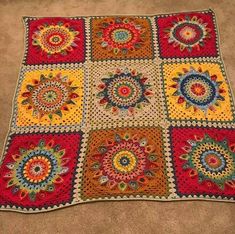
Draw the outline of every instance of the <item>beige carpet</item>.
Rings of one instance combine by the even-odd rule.
[[[7,234],[15,233],[20,234],[36,233],[43,234],[50,233],[107,234],[117,233],[124,234],[130,233],[139,234],[153,234],[170,233],[191,234],[196,233],[227,234],[234,233],[235,227],[235,208],[234,204],[218,202],[195,201],[193,202],[163,202],[128,201],[124,202],[101,202],[79,205],[47,213],[28,215],[6,212],[0,212],[0,234]],[[147,0],[143,1],[137,0],[86,0],[82,1],[78,0],[31,0],[27,1],[19,0],[0,0],[0,85],[1,89],[0,94],[0,148],[2,148],[5,137],[7,133],[11,112],[12,99],[23,54],[23,27],[21,19],[22,16],[61,16],[96,15],[115,14],[153,14],[182,11],[199,10],[210,8],[214,9],[217,14],[217,18],[220,30],[222,55],[227,68],[227,74],[233,84],[235,90],[235,33],[234,29],[235,15],[235,0],[162,0]]]

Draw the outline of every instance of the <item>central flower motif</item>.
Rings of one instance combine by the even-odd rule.
[[[120,54],[118,53],[125,54],[132,52],[130,51],[138,50],[142,45],[145,31],[144,30],[140,25],[135,24],[135,22],[130,18],[121,18],[117,17],[104,22],[99,26],[100,30],[98,31],[97,35],[100,41],[100,45],[104,48],[105,48],[109,51],[111,51],[115,54]]]
[[[105,172],[109,175],[111,179],[116,179],[120,181],[120,182],[124,180],[132,179],[137,176],[138,176],[142,173],[144,168],[146,165],[146,155],[144,151],[139,147],[131,142],[132,141],[128,142],[124,141],[118,144],[114,145],[109,150],[104,156],[102,162],[103,160],[103,166],[104,172]]]
[[[78,39],[79,32],[75,30],[71,27],[69,23],[65,23],[59,22],[58,23],[57,25],[51,24],[53,25],[47,25],[47,24],[39,26],[37,31],[34,32],[32,36],[32,44],[37,47],[39,48],[49,56],[59,54],[65,55],[74,49],[72,48],[77,46],[76,41],[80,40]]]
[[[22,101],[22,105],[26,105],[28,110],[33,110],[33,115],[41,119],[46,114],[51,120],[54,114],[55,114],[61,117],[62,115],[62,111],[68,111],[68,104],[76,105],[73,99],[77,99],[78,95],[75,91],[78,87],[71,87],[72,82],[69,81],[67,77],[63,77],[60,73],[55,76],[51,74],[47,77],[42,74],[39,80],[33,80],[33,84],[27,85],[27,92],[22,93],[22,97],[27,98]]]
[[[124,172],[131,172],[135,167],[137,163],[137,160],[135,156],[131,151],[123,150],[119,152],[118,152],[114,155],[112,161],[113,159],[113,166],[117,171]]]
[[[111,37],[114,43],[120,44],[124,44],[132,40],[133,37],[131,31],[127,29],[121,28],[113,30],[112,34],[111,32]]]
[[[196,84],[192,84],[191,89],[192,93],[196,95],[197,96],[203,96],[204,95],[206,91],[205,87],[201,84],[199,83],[194,83]]]
[[[35,183],[36,183],[40,182],[50,174],[51,170],[51,163],[48,158],[42,154],[37,156],[36,156],[28,160],[23,169],[24,176],[26,176],[30,182]]]
[[[195,112],[199,109],[206,113],[209,109],[215,112],[215,106],[218,106],[219,102],[225,100],[223,96],[225,92],[224,88],[219,88],[223,82],[217,81],[217,75],[210,75],[208,71],[203,72],[201,68],[198,69],[198,71],[191,67],[190,70],[186,69],[183,69],[184,73],[180,73],[179,77],[174,77],[172,81],[177,82],[169,87],[176,89],[173,94],[173,96],[178,96],[177,104],[186,103],[186,110],[192,106],[193,106]]]
[[[54,145],[54,141],[52,140],[46,144],[45,140],[40,140],[37,146],[31,145],[29,149],[25,149],[21,148],[19,154],[12,155],[13,162],[8,163],[6,166],[10,171],[3,176],[8,179],[7,187],[11,189],[13,194],[19,194],[20,199],[24,199],[28,195],[31,201],[35,201],[38,195],[39,196],[46,192],[53,192],[55,189],[55,184],[59,184],[63,182],[63,175],[68,172],[69,168],[65,166],[69,161],[69,158],[64,158],[65,153],[65,149],[59,149],[60,145]]]
[[[118,114],[120,111],[129,115],[133,115],[135,110],[136,109],[140,109],[150,102],[147,99],[153,95],[153,93],[150,88],[150,84],[146,84],[147,78],[142,75],[142,74],[135,71],[130,71],[127,69],[123,71],[118,69],[115,74],[109,74],[109,77],[101,79],[103,83],[98,85],[99,92],[97,95],[98,98],[100,98],[99,104],[105,106],[105,109],[111,109],[113,114]]]
[[[200,51],[200,47],[204,46],[204,41],[208,38],[210,37],[210,33],[211,29],[208,27],[207,23],[203,23],[203,19],[198,19],[197,16],[193,16],[191,19],[188,15],[184,18],[179,18],[175,21],[173,25],[165,29],[166,35],[167,39],[168,37],[168,42],[172,44],[176,47],[179,46],[181,51],[185,49],[187,49],[190,53],[194,47]]]
[[[149,144],[147,138],[136,135],[131,135],[127,133],[122,136],[116,134],[114,139],[109,139],[105,144],[101,145],[98,149],[98,154],[93,155],[93,160],[94,162],[91,166],[92,171],[95,179],[99,181],[100,184],[105,185],[112,189],[118,187],[120,191],[138,189],[139,186],[144,186],[150,177],[154,177],[158,166],[157,161],[157,157],[154,146]]]

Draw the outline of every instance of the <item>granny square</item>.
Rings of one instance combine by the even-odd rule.
[[[189,197],[198,196],[202,198],[219,197],[226,197],[230,198],[234,197],[234,191],[230,188],[234,188],[234,158],[235,136],[235,129],[211,128],[198,128],[192,127],[190,128],[178,127],[171,129],[171,141],[172,159],[174,163],[175,174],[177,193],[180,197],[185,196]]]
[[[149,17],[132,17],[128,16],[124,17],[120,17],[97,17],[91,18],[91,44],[91,59],[94,61],[112,60],[123,59],[149,59],[153,58],[154,54],[153,47],[153,38],[151,28],[151,23]]]
[[[232,101],[230,88],[225,75],[223,65],[217,62],[184,62],[179,63],[162,63],[162,78],[164,81],[164,92],[167,104],[168,117],[173,120],[196,120],[217,121],[221,122],[234,120],[234,105]]]
[[[102,130],[98,130],[90,132],[84,161],[81,192],[82,198],[91,200],[94,198],[109,198],[128,195],[134,196],[141,195],[157,197],[165,197],[169,195],[168,177],[166,174],[166,159],[164,153],[164,149],[162,135],[162,130],[159,128],[149,128],[121,128]]]
[[[190,12],[186,13],[182,13],[171,15],[164,15],[156,17],[156,22],[158,31],[158,35],[159,49],[161,58],[179,58],[192,57],[196,58],[201,57],[214,57],[218,56],[217,43],[217,38],[215,26],[212,12]]]
[[[42,126],[48,126],[75,125],[73,124],[79,125],[82,121],[84,109],[84,79],[85,73],[82,68],[60,68],[50,69],[45,67],[41,69],[25,69],[21,75],[21,82],[17,94],[17,106],[15,123],[17,127]]]
[[[78,18],[73,18],[50,17],[46,18],[25,18],[26,30],[26,40],[27,44],[25,57],[24,62],[26,65],[47,64],[72,63],[81,63],[85,61],[85,30],[84,19]]]
[[[109,124],[112,118],[112,124],[119,124],[120,122],[127,123],[127,122],[132,123],[134,119],[137,122],[143,122],[146,120],[162,120],[164,113],[163,109],[164,103],[160,101],[162,97],[161,88],[161,82],[157,77],[159,73],[159,66],[155,63],[149,61],[143,62],[138,62],[120,61],[115,63],[115,64],[108,62],[98,66],[95,65],[91,66],[90,93],[90,101],[89,105],[90,113],[89,117],[90,117],[89,123],[92,125],[103,124]]]
[[[0,174],[0,205],[4,205],[8,207],[35,210],[47,209],[56,205],[57,207],[70,204],[73,200],[73,189],[76,167],[79,156],[82,135],[81,131],[76,133],[52,134],[15,134],[10,137],[7,153],[2,163]]]

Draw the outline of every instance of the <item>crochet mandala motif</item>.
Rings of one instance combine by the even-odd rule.
[[[26,48],[14,101],[13,115],[0,167],[0,209],[11,210],[23,212],[41,212],[84,202],[108,200],[159,200],[163,201],[200,199],[223,201],[234,201],[235,193],[235,119],[234,101],[219,50],[218,33],[213,11],[207,11],[167,14],[152,16],[101,16],[91,17],[47,18],[25,17],[24,21],[26,32],[25,40]]]

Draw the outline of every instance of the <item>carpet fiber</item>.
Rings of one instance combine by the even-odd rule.
[[[235,193],[235,145],[234,102],[219,50],[218,35],[214,14],[210,9],[205,11],[168,14],[152,16],[129,16],[50,18],[24,17],[26,48],[15,97],[11,124],[0,171],[0,204],[3,209],[27,212],[40,212],[84,202],[107,200],[159,200],[163,201],[200,199],[222,201],[233,201]]]

